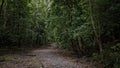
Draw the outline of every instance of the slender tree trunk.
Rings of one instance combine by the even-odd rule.
[[[81,52],[82,50],[83,45],[82,42],[81,37],[78,38],[78,42]]]
[[[5,0],[2,0],[2,2],[0,8],[0,16],[2,11],[2,10]]]
[[[91,0],[89,0],[90,13],[90,16],[92,25],[94,32],[95,35],[99,46],[100,54],[101,55],[101,59],[103,59],[103,50],[102,43],[99,36],[95,26],[95,22],[93,17],[92,8]]]
[[[4,4],[3,7],[4,5],[3,9],[4,7],[3,12],[4,22],[3,26],[4,30],[6,28],[7,18],[7,0],[4,0]]]

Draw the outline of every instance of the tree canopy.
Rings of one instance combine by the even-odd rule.
[[[95,60],[101,60],[102,63],[104,63],[106,68],[119,68],[120,66],[120,30],[120,8],[120,1],[118,0],[0,0],[0,48],[9,48],[30,47],[41,46],[51,42],[57,42],[59,48],[68,49],[69,51],[73,51],[79,58],[84,56],[91,57]]]

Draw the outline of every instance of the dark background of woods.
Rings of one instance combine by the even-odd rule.
[[[92,59],[96,61],[100,61],[104,64],[106,68],[119,68],[120,66],[120,15],[120,0],[0,0],[0,48],[2,49],[6,48],[11,49],[22,47],[21,48],[27,47],[26,48],[39,46],[47,44],[49,42],[57,42],[60,48],[67,49],[71,51],[74,51],[78,58],[79,57],[84,57],[82,56],[92,57]]]

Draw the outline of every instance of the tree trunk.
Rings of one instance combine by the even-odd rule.
[[[2,1],[0,8],[0,14],[1,16],[2,9],[5,1],[3,0]]]
[[[90,16],[93,29],[94,33],[98,43],[100,52],[101,58],[102,60],[103,58],[103,50],[102,43],[99,36],[95,26],[95,23],[93,18],[92,7],[91,0],[89,0],[90,12]]]
[[[6,28],[7,18],[7,0],[4,0],[4,4],[3,7],[4,5],[3,9],[4,7],[3,12],[4,22],[3,26],[4,30]]]

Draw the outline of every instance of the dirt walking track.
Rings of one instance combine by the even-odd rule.
[[[26,53],[19,53],[9,54],[8,59],[9,57],[12,58],[8,61],[2,61],[1,59],[0,64],[0,68],[96,68],[92,63],[88,62],[78,59],[68,56],[65,55],[68,54],[63,52],[65,51],[57,49],[53,46],[49,47],[40,49],[33,50]],[[3,57],[2,55],[1,57]]]

